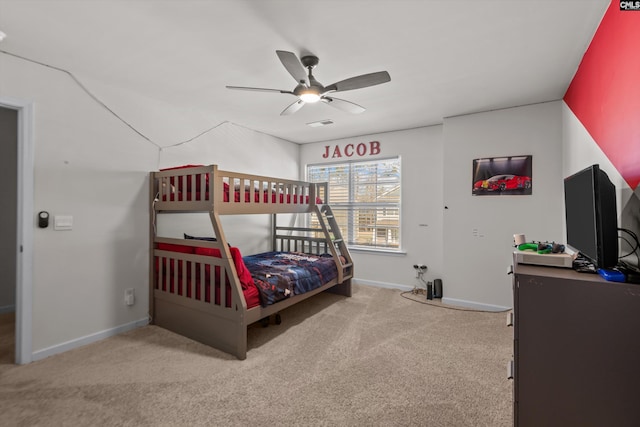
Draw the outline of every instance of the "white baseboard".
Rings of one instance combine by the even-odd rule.
[[[458,299],[442,297],[442,303],[444,304],[479,310],[493,312],[498,312],[510,310],[512,307],[507,307]],[[411,291],[415,288],[411,287],[413,286],[391,283],[374,281],[354,278],[354,282],[358,284],[385,288],[396,289],[403,291]]]
[[[113,336],[135,329],[139,327],[145,326],[149,323],[149,319],[145,317],[145,318],[119,326],[114,328],[99,332],[83,337],[52,346],[32,353],[32,361],[40,360],[50,356],[68,351]]]
[[[354,282],[357,284],[384,288],[397,289],[404,291],[410,291],[414,289],[412,286],[405,285],[385,282],[381,282],[354,278]]]
[[[483,303],[452,298],[443,297],[442,300],[443,304],[444,304],[462,307],[479,310],[493,312],[499,312],[511,310],[511,307],[502,306],[494,305]]]

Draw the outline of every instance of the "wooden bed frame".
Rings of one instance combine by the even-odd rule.
[[[220,170],[214,165],[153,171],[150,176],[150,191],[152,199],[150,243],[150,314],[152,323],[234,355],[239,359],[245,359],[247,350],[247,326],[325,290],[351,297],[351,279],[353,275],[353,262],[330,207],[322,202],[328,199],[327,185],[238,173]],[[264,307],[247,308],[240,281],[221,225],[220,216],[231,214],[273,214],[272,242],[274,251],[291,251],[317,255],[330,254],[336,263],[337,278],[309,292],[293,296]],[[195,277],[196,269],[211,271],[216,267],[230,284],[231,296],[226,293],[225,286],[220,286],[220,302],[205,302],[204,298],[196,299],[194,289],[189,297],[183,292],[179,293],[156,285],[172,274],[171,280],[187,280],[188,268],[174,268],[168,272],[156,268],[159,260],[167,265],[190,266]],[[156,237],[155,224],[156,215],[162,213],[201,212],[209,214],[217,242]],[[277,226],[276,215],[281,213],[311,214],[317,217],[320,228]],[[157,249],[161,243],[219,249],[222,258],[169,251]]]

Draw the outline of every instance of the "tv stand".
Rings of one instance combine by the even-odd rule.
[[[514,426],[640,426],[640,407],[638,400],[640,393],[640,285],[606,281],[597,274],[579,273],[570,269],[514,264]]]

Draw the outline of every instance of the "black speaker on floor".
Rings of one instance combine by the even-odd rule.
[[[443,289],[442,280],[440,279],[435,279],[434,282],[434,290],[433,297],[436,298],[442,298],[443,294]]]
[[[432,300],[433,298],[433,286],[432,282],[428,282],[427,285],[427,293],[426,297],[428,300]]]

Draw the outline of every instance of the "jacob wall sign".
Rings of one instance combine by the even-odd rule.
[[[370,156],[380,154],[381,150],[380,141],[371,141],[367,143],[360,143],[356,144],[350,143],[343,146],[338,145],[332,146],[327,145],[322,156],[325,159],[331,158],[333,159],[345,157],[349,158],[354,156],[361,157],[369,155]]]

